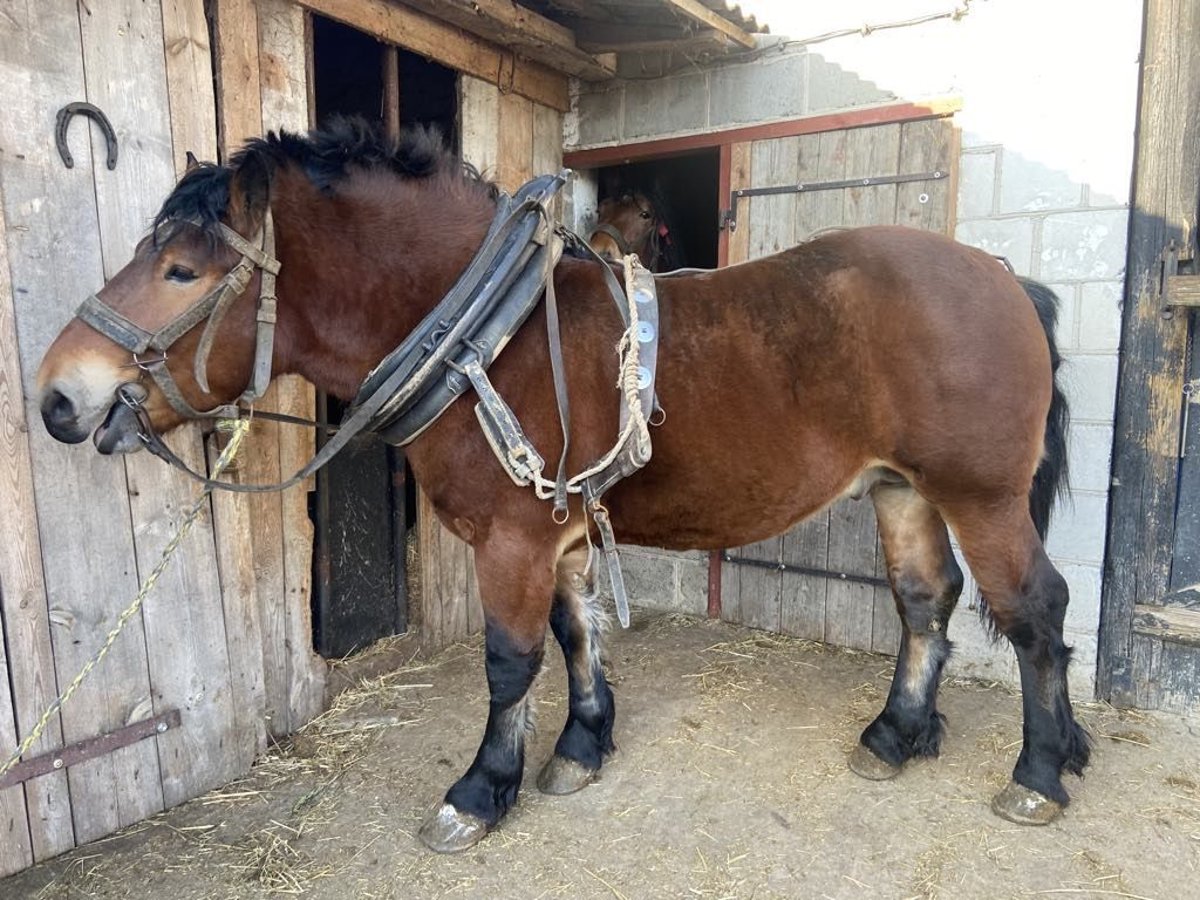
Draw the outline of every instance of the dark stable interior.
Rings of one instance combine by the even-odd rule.
[[[309,500],[314,529],[312,612],[314,647],[323,656],[336,658],[361,648],[380,638],[407,630],[406,545],[416,515],[415,486],[401,450],[389,447],[371,434],[355,438],[333,461],[317,474],[317,488]],[[318,127],[336,116],[360,116],[374,123],[385,124],[385,57],[392,49],[367,34],[314,14],[312,30],[315,119]],[[398,56],[399,121],[402,127],[416,123],[438,127],[449,145],[457,147],[457,72],[400,49]],[[346,408],[337,399],[318,393],[317,416],[326,421],[338,422]]]
[[[650,198],[669,227],[670,238],[675,244],[680,267],[716,268],[717,262],[719,197],[718,199],[719,152],[715,147],[672,157],[605,167],[597,170],[600,200],[631,190],[639,190]]]

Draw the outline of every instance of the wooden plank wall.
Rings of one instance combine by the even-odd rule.
[[[466,74],[460,75],[459,108],[462,157],[506,190],[514,190],[534,175],[558,171],[562,165],[562,114],[558,110],[532,101],[515,93],[503,93],[493,83]],[[471,549],[441,525],[424,494],[419,494],[418,507],[419,573],[420,589],[412,599],[420,604],[410,611],[410,623],[420,631],[422,645],[430,649],[452,643],[480,630],[483,624]]]
[[[269,733],[287,735],[322,710],[326,664],[312,652],[310,607],[312,527],[307,512],[307,485],[299,485],[282,494],[261,494],[230,502],[247,504],[239,520],[249,526],[264,668],[263,694]],[[226,160],[245,140],[280,127],[303,129],[309,125],[306,26],[302,9],[283,0],[255,3],[250,0],[220,0],[216,4],[218,128],[221,157]],[[246,481],[276,481],[299,468],[312,452],[312,436],[260,420],[252,428],[239,475]],[[312,388],[298,378],[279,379],[260,402],[259,407],[311,418],[314,405]],[[235,565],[245,533],[222,534],[224,558]],[[244,572],[229,572],[230,581],[239,581]]]
[[[889,588],[844,580],[727,562],[722,568],[722,618],[756,627],[856,648],[895,654],[901,629]],[[731,153],[731,185],[734,189],[937,170],[950,171],[957,155],[954,130],[948,119],[886,124],[735,144]],[[831,228],[897,223],[952,233],[953,182],[949,179],[937,182],[876,186],[748,198],[739,211],[739,227],[729,238],[730,264],[777,252]],[[870,502],[841,501],[779,537],[731,550],[733,557],[883,578],[887,574]]]

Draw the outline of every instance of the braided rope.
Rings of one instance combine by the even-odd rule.
[[[42,735],[54,717],[108,652],[130,619],[136,615],[166,568],[172,557],[203,510],[213,487],[209,484],[201,490],[172,538],[163,549],[159,561],[144,581],[134,599],[120,614],[104,642],[85,664],[64,690],[50,705],[16,750],[0,766],[0,777],[8,772],[31,748]],[[211,478],[215,479],[225,470],[236,455],[250,426],[250,420],[245,419],[222,423],[219,427],[230,431],[230,440],[215,462]]]

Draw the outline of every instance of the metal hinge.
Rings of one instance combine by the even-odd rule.
[[[811,182],[767,187],[732,189],[728,207],[721,211],[719,218],[719,228],[734,231],[737,226],[737,203],[740,198],[748,197],[807,193],[819,191],[940,180],[948,178],[950,173],[939,170],[930,172],[864,177],[822,182]]]

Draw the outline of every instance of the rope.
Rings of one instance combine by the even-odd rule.
[[[129,606],[123,610],[102,644],[63,691],[50,705],[16,750],[0,766],[0,778],[12,769],[42,735],[54,717],[108,652],[130,619],[137,614],[169,563],[171,558],[205,507],[213,486],[207,484],[199,493],[175,534],[163,549],[159,561],[144,581]],[[236,455],[250,426],[250,419],[221,422],[218,427],[230,431],[230,439],[214,464],[212,478],[217,478],[227,467]]]
[[[583,482],[608,467],[621,451],[630,433],[636,430],[639,454],[645,459],[650,456],[650,438],[648,425],[642,410],[638,387],[640,358],[639,343],[637,338],[639,319],[634,289],[636,255],[625,256],[626,301],[629,309],[629,323],[618,344],[619,372],[616,386],[623,396],[628,412],[628,418],[614,445],[605,456],[567,481],[568,493],[581,493]],[[555,482],[545,478],[540,468],[530,473],[529,478],[539,499],[550,499],[554,496]]]

